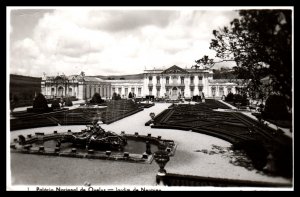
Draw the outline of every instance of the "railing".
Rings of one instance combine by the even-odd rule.
[[[168,83],[170,84],[166,84],[166,86],[178,86],[176,87],[181,86],[185,86],[185,84],[179,83]]]
[[[257,181],[229,179],[216,178],[210,177],[195,176],[166,173],[166,175],[165,176],[161,176],[157,175],[156,179],[157,183],[168,186],[205,186],[224,187],[292,187],[292,185],[287,183],[276,183]]]

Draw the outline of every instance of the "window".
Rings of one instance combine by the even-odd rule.
[[[166,84],[169,84],[169,77],[166,77]]]
[[[149,76],[149,83],[152,84],[152,76]]]
[[[203,79],[203,76],[198,76],[199,80],[199,81]]]
[[[214,98],[216,91],[216,87],[211,87],[212,95]]]
[[[149,87],[149,95],[152,95],[152,87]]]
[[[157,87],[157,92],[156,97],[159,97],[160,95],[160,87]]]
[[[141,88],[138,88],[138,96],[141,96]]]
[[[160,77],[158,75],[157,80],[157,84],[160,84]]]
[[[203,88],[203,86],[198,86],[199,90],[199,92],[202,92]]]
[[[184,84],[184,77],[181,77],[181,84]]]
[[[219,96],[223,96],[224,94],[224,88],[223,87],[219,87]]]
[[[193,84],[194,84],[194,76],[191,76],[190,79],[190,83]]]
[[[172,76],[172,82],[173,84],[177,84],[178,77],[176,76]]]
[[[192,97],[194,94],[194,87],[192,86],[190,87],[191,95]]]
[[[231,91],[231,87],[227,87],[228,93],[232,92]]]
[[[55,89],[53,88],[51,88],[51,94],[52,96],[55,95]]]

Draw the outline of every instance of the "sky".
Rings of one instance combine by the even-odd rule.
[[[9,25],[10,55],[9,53],[10,73],[37,77],[61,74],[69,75],[78,74],[82,71],[87,75],[114,75],[143,73],[144,69],[165,68],[175,65],[185,68],[189,68],[204,55],[215,56],[215,52],[209,49],[210,42],[213,37],[212,31],[228,25],[233,19],[238,17],[238,12],[231,10],[205,10],[198,8],[150,8],[112,8],[90,7],[86,8],[82,7],[73,8],[26,9],[11,8]],[[217,67],[229,65],[217,65]]]

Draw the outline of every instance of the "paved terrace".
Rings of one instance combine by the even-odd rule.
[[[265,175],[255,170],[249,170],[244,167],[235,165],[231,163],[235,158],[232,151],[226,151],[231,145],[229,142],[210,136],[193,132],[169,129],[157,129],[144,125],[150,118],[149,113],[153,111],[156,115],[171,105],[166,103],[156,103],[153,107],[145,109],[138,113],[108,125],[100,125],[106,130],[110,130],[120,134],[122,130],[133,135],[136,132],[143,134],[151,133],[152,137],[160,135],[165,139],[170,139],[175,141],[178,145],[175,154],[166,165],[166,169],[168,173],[175,173],[185,175],[202,176],[232,179],[260,181],[275,183],[291,183],[290,179]],[[130,163],[119,161],[95,160],[35,155],[11,153],[11,181],[12,185],[74,185],[83,186],[85,182],[89,182],[92,186],[101,185],[134,185],[155,186],[155,175],[159,168],[153,160],[152,164],[142,164]],[[85,128],[85,126],[59,126],[19,130],[11,132],[10,140],[12,140],[21,134],[25,135],[39,132],[52,133],[55,129],[59,132],[64,132],[70,129],[75,132]],[[214,151],[212,144],[224,150],[222,153],[214,154],[206,154],[198,150]]]

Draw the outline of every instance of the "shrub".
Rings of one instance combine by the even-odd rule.
[[[133,97],[131,92],[129,92],[128,98],[132,98]]]
[[[99,93],[95,93],[92,98],[90,102],[91,103],[95,104],[99,104],[104,102],[104,99],[103,101]]]
[[[201,102],[201,96],[195,95],[197,96],[193,96],[192,99],[193,101],[197,102]]]
[[[53,109],[60,109],[60,102],[57,100],[53,100],[51,106]]]
[[[73,104],[70,98],[67,97],[65,100],[65,106],[73,106]]]
[[[234,94],[233,97],[233,103],[236,104],[237,103],[241,103],[241,106],[245,106],[248,105],[248,101],[247,96],[243,95],[243,96],[239,94]]]
[[[233,102],[234,95],[232,95],[234,94],[230,92],[230,94],[229,92],[225,98],[225,101],[229,102]]]
[[[112,100],[120,100],[121,99],[120,95],[114,92],[112,98]]]
[[[39,93],[35,98],[34,102],[33,103],[33,109],[46,110],[48,110],[47,100],[45,98],[43,94]]]
[[[287,103],[285,97],[277,95],[270,95],[267,99],[265,105],[264,110],[262,114],[264,118],[268,118],[271,119],[276,120],[280,119],[285,120],[289,119],[291,117],[288,111]]]

